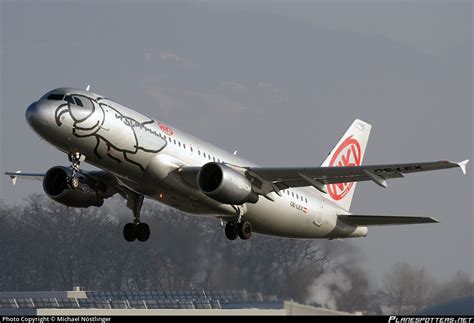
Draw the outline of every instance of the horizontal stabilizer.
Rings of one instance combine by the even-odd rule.
[[[407,216],[391,216],[369,215],[338,215],[339,219],[349,224],[354,225],[368,226],[375,225],[396,225],[409,224],[432,223],[439,223],[439,221],[433,218],[429,217]]]

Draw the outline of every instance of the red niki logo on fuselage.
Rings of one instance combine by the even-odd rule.
[[[335,152],[329,164],[329,167],[359,166],[360,166],[361,162],[361,148],[359,142],[355,139],[351,135],[342,142]],[[342,183],[330,184],[327,186],[329,195],[335,200],[340,200],[344,198],[349,192],[353,186],[354,182],[348,183]]]
[[[167,125],[162,123],[158,123],[159,126],[162,131],[166,134],[170,136],[171,136],[175,133],[174,132],[171,127],[170,127]]]

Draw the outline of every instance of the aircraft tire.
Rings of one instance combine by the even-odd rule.
[[[150,228],[148,224],[144,223],[140,223],[136,225],[136,239],[143,242],[148,240],[150,236]]]
[[[240,223],[238,227],[238,233],[239,237],[243,240],[246,240],[250,238],[252,234],[252,227],[250,222],[248,221],[244,221]]]
[[[130,242],[135,241],[137,237],[136,230],[136,226],[132,223],[128,223],[124,226],[123,233],[124,237],[126,241]]]
[[[235,240],[238,238],[237,225],[233,222],[230,221],[229,223],[228,221],[225,227],[225,234],[228,240]]]
[[[79,188],[80,183],[78,177],[75,176],[71,178],[70,181],[71,188],[75,189]]]

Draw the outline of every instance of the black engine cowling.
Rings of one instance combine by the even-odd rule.
[[[102,197],[99,196],[96,188],[101,184],[88,178],[79,173],[76,174],[79,180],[79,186],[77,189],[73,189],[68,185],[67,178],[71,176],[72,170],[69,168],[61,166],[55,166],[48,170],[43,180],[43,188],[46,194],[52,199],[57,202],[70,207],[86,208],[92,206],[102,206],[104,201]]]
[[[259,196],[252,190],[252,186],[250,182],[245,176],[231,168],[222,164],[211,162],[202,166],[198,174],[197,181],[199,189],[206,195],[215,200],[222,203],[240,205],[246,203],[257,203]]]

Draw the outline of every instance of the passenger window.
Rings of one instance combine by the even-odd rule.
[[[200,157],[201,153],[200,150],[198,150],[198,154]]]
[[[173,141],[175,145],[177,144],[176,139],[173,140]]]
[[[193,148],[191,146],[190,148],[191,152],[193,152]]]
[[[178,146],[181,147],[181,143],[182,142],[178,141]]]
[[[186,146],[183,142],[183,148],[186,149]]]
[[[308,203],[307,197],[306,199],[305,197],[305,202]]]
[[[169,142],[171,143],[172,141],[171,137],[168,137]]]
[[[206,153],[204,151],[203,154],[204,158],[206,158]]]
[[[291,193],[292,197],[294,197],[294,193],[292,191]]]
[[[213,155],[213,160],[215,163],[216,160],[214,156]]]

